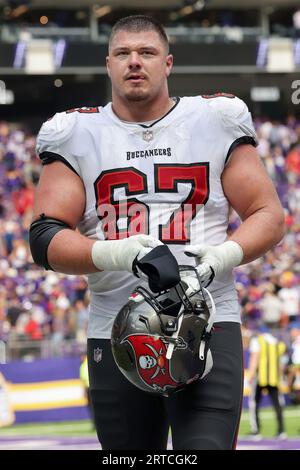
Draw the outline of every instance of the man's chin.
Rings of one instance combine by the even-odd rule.
[[[133,91],[135,92],[126,93],[125,97],[128,101],[133,102],[138,102],[147,101],[149,98],[149,94],[141,91]]]

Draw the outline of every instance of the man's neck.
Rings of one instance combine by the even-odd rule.
[[[157,102],[152,105],[148,103],[142,102],[132,102],[132,101],[125,103],[119,100],[112,100],[112,109],[115,114],[120,120],[130,122],[144,122],[151,121],[159,119],[169,112],[174,105],[174,100],[168,96],[165,100]]]

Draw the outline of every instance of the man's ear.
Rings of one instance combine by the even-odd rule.
[[[166,58],[166,75],[168,78],[171,73],[173,66],[173,56],[172,54],[168,54]]]
[[[110,77],[110,73],[109,60],[109,56],[107,56],[106,59],[106,67],[108,76]]]

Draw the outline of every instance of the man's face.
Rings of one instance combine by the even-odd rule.
[[[125,100],[134,102],[143,101],[148,101],[155,98],[165,89],[167,78],[171,72],[173,61],[172,55],[168,54],[166,46],[156,31],[134,32],[122,31],[118,31],[113,38],[110,46],[109,55],[107,58],[107,67],[108,73],[111,79],[113,94]]]

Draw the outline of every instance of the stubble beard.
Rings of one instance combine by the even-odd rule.
[[[126,93],[125,94],[125,99],[129,102],[139,102],[148,101],[150,97],[150,94],[147,92],[143,90],[132,90]]]

